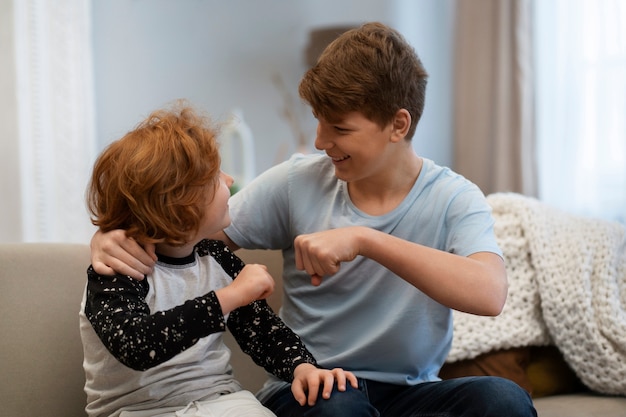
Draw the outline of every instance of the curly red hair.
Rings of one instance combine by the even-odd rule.
[[[174,245],[184,245],[197,231],[204,217],[207,203],[213,198],[219,180],[220,168],[220,157],[216,137],[218,132],[209,125],[209,121],[188,106],[181,105],[178,110],[159,110],[154,112],[134,129],[118,140],[110,144],[97,159],[87,191],[87,202],[93,224],[105,232],[115,229],[125,229],[127,235],[142,243],[153,243],[164,242]]]

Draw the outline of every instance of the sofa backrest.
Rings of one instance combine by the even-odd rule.
[[[85,416],[84,374],[82,367],[83,354],[78,325],[78,313],[85,284],[86,270],[90,262],[88,245],[73,244],[25,243],[21,244],[0,244],[0,374],[0,416],[12,417],[25,415],[43,417],[72,417]]]
[[[250,357],[242,352],[235,341],[230,332],[225,332],[225,342],[230,348],[232,352],[231,362],[235,378],[247,389],[254,393],[261,387],[267,378],[266,372],[260,367],[254,363]],[[274,292],[268,299],[268,303],[277,314],[282,301],[282,280],[283,260],[281,251],[277,250],[249,250],[241,249],[235,253],[247,264],[256,263],[266,265],[276,284]]]

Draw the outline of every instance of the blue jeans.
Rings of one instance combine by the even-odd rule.
[[[279,417],[319,417],[358,417],[362,416],[409,417],[537,417],[536,411],[528,393],[513,382],[505,378],[480,376],[453,379],[437,382],[422,383],[414,386],[402,386],[360,379],[358,390],[350,387],[342,393],[334,389],[330,399],[326,400],[319,398],[313,407],[299,405],[294,399],[289,386],[272,396],[264,405],[271,410]]]

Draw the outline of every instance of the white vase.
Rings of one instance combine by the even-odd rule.
[[[221,167],[224,172],[230,175],[234,178],[234,183],[230,190],[234,193],[249,183],[256,176],[254,142],[252,132],[250,128],[245,121],[241,110],[236,108],[231,111],[231,115],[221,129],[219,141],[222,163]]]

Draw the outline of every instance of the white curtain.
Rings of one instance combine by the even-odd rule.
[[[535,2],[535,36],[537,92],[537,140],[539,160],[539,186],[540,198],[549,204],[580,214],[626,222],[626,0],[551,0]]]
[[[88,242],[93,230],[86,209],[84,194],[95,151],[95,140],[91,40],[91,13],[89,0],[15,0],[14,5],[14,27],[18,136],[6,139],[18,141],[19,155],[19,172],[6,173],[20,183],[21,199],[19,213],[14,213],[15,221],[21,222],[21,241],[49,241]]]

